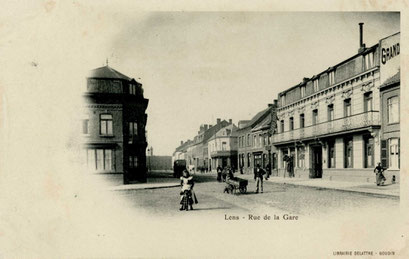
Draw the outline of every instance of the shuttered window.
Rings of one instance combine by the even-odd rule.
[[[388,168],[388,141],[386,140],[381,140],[381,163],[383,168]]]

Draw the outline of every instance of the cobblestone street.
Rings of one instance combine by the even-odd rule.
[[[129,190],[116,192],[122,196],[127,198],[135,208],[140,209],[150,214],[151,213],[162,216],[169,216],[178,215],[182,213],[191,213],[203,215],[218,214],[223,214],[234,215],[234,213],[246,214],[247,213],[263,213],[267,214],[280,213],[287,213],[295,215],[316,216],[335,213],[339,211],[346,212],[352,212],[368,210],[380,207],[384,210],[396,211],[399,207],[399,198],[385,197],[374,195],[315,188],[274,183],[268,181],[264,181],[264,193],[256,194],[254,181],[250,180],[248,186],[248,190],[246,194],[237,194],[235,195],[223,193],[225,183],[221,183],[217,182],[214,174],[197,174],[195,177],[196,182],[195,189],[199,202],[194,206],[194,212],[181,212],[178,210],[179,206],[179,187],[143,190]],[[162,174],[161,177],[170,181],[170,174]],[[156,181],[158,181],[159,176],[155,174]]]

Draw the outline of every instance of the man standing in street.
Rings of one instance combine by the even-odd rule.
[[[261,193],[263,193],[263,176],[265,173],[265,171],[261,168],[259,164],[257,164],[256,168],[254,170],[254,179],[256,182],[256,193],[260,192],[259,191],[259,187],[260,185]]]

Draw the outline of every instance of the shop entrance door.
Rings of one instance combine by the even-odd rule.
[[[312,167],[312,171],[310,174],[310,178],[322,178],[322,147],[320,146],[314,146],[310,149],[312,149],[312,159],[311,163]]]

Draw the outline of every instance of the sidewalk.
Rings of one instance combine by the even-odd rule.
[[[342,191],[352,192],[393,197],[400,197],[400,187],[399,183],[382,186],[378,186],[374,183],[351,182],[335,181],[331,181],[320,179],[289,178],[273,176],[263,182],[268,183],[268,182],[272,183],[285,184],[298,186],[302,186],[323,189],[328,189]],[[253,180],[254,175],[246,174],[237,174],[236,172],[235,176],[241,178],[249,180]]]
[[[132,190],[152,189],[166,188],[179,187],[180,187],[180,181],[178,181],[174,183],[170,182],[164,183],[144,183],[132,184],[113,186],[108,188],[108,190],[113,191]]]

